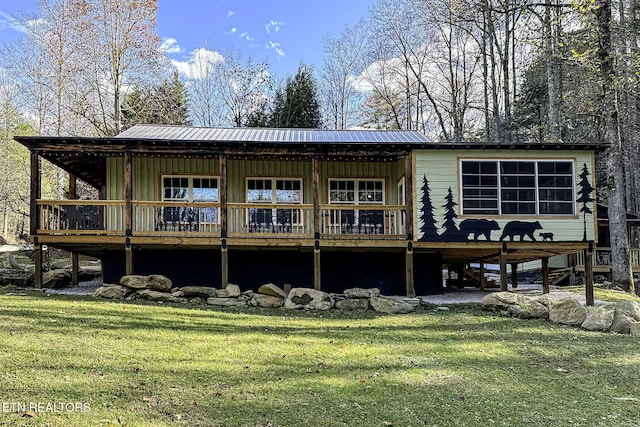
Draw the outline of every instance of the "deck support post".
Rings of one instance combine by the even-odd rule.
[[[416,294],[415,290],[414,275],[414,260],[412,242],[408,242],[406,253],[406,270],[405,274],[406,280],[406,291],[407,297],[413,298]]]
[[[32,151],[30,154],[30,225],[30,235],[32,239],[36,236],[39,223],[39,215],[40,213],[38,208],[37,201],[41,196],[41,187],[40,164],[40,158],[37,151]]]
[[[500,268],[500,291],[507,291],[508,287],[507,278],[508,278],[507,271],[507,247],[506,243],[503,243],[501,248],[499,260]]]
[[[585,294],[586,304],[590,306],[594,306],[594,293],[593,260],[593,242],[589,242],[588,247],[584,250],[585,268]]]
[[[125,242],[125,275],[132,275],[134,271],[133,258],[132,246],[129,237],[126,237]]]
[[[480,285],[480,290],[483,291],[485,290],[486,283],[485,276],[485,265],[483,261],[481,261],[479,265]]]
[[[407,238],[407,240],[412,241],[414,232],[413,201],[414,184],[413,177],[413,157],[410,151],[405,157],[404,167],[405,183],[405,189],[404,200],[406,213],[405,214],[405,223]]]
[[[313,276],[314,288],[316,290],[321,290],[321,255],[319,243],[319,240],[316,240],[315,242],[313,254],[314,256],[314,278]]]
[[[312,180],[313,202],[313,214],[314,244],[313,256],[314,270],[313,282],[315,290],[321,290],[321,264],[320,241],[320,210],[319,187],[319,160],[317,156],[313,156],[312,161]]]
[[[133,194],[132,189],[132,182],[133,178],[132,171],[132,155],[130,151],[126,149],[124,159],[124,186],[125,208],[125,232],[126,236],[132,236],[132,198]]]
[[[221,287],[226,288],[229,282],[228,267],[228,250],[227,246],[226,239],[223,238],[221,248]]]
[[[518,285],[517,270],[517,263],[511,263],[511,274],[512,288],[516,289]]]
[[[549,257],[545,257],[541,259],[542,265],[542,272],[543,290],[543,294],[548,294],[550,291],[549,269]]]
[[[227,237],[228,235],[228,211],[227,207],[228,193],[227,158],[226,154],[220,154],[219,159],[220,187],[219,191],[220,211],[221,253],[221,287],[226,288],[229,282],[228,257]]]
[[[79,260],[79,256],[77,252],[71,252],[71,262],[72,260],[71,269],[71,282],[73,286],[78,286]],[[77,179],[75,173],[69,173],[68,194],[69,199],[73,200],[77,199]]]
[[[42,245],[38,241],[37,236],[34,240],[34,259],[35,263],[34,278],[34,285],[35,289],[42,289],[43,281],[43,260]]]

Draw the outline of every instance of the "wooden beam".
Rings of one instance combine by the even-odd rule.
[[[79,274],[79,254],[76,252],[72,252],[71,255],[72,260],[71,277],[71,281],[73,286],[78,286],[79,280],[78,278]]]
[[[30,153],[30,226],[30,236],[35,236],[39,225],[39,212],[37,204],[37,200],[41,197],[40,161],[40,159],[37,150]]]
[[[222,238],[226,238],[228,230],[227,219],[227,202],[228,198],[227,161],[227,156],[224,154],[220,154],[219,160],[220,172],[220,186],[219,191],[220,213],[221,234]]]
[[[77,198],[77,178],[75,174],[73,173],[69,173],[69,179],[68,198],[72,200]]]
[[[134,271],[133,260],[133,255],[131,247],[127,247],[129,248],[125,248],[125,275],[132,275]]]
[[[590,306],[594,306],[594,288],[593,265],[593,244],[594,243],[590,242],[588,248],[584,250],[585,268],[585,294],[586,304]]]
[[[481,261],[479,265],[480,265],[479,269],[481,270],[479,272],[480,276],[480,290],[483,291],[485,290],[486,283],[485,274],[485,263]]]
[[[414,188],[413,165],[413,157],[411,152],[406,155],[404,164],[405,186],[405,194],[404,196],[406,209],[405,220],[407,239],[412,241],[414,238],[414,226],[413,222],[414,216]]]
[[[507,248],[506,243],[503,243],[502,247],[500,251],[499,261],[500,267],[500,291],[507,291],[508,287],[508,280],[507,269],[506,264],[507,266]]]
[[[542,268],[543,290],[543,294],[546,294],[550,292],[549,270],[549,259],[548,257],[544,257],[541,261],[542,261]]]
[[[511,263],[511,274],[512,288],[517,288],[518,284],[517,272],[517,268],[518,264],[516,263]]]
[[[127,236],[132,235],[132,195],[133,182],[132,167],[132,155],[130,151],[125,151],[124,172],[124,185],[125,207],[125,232]]]
[[[319,245],[314,246],[314,276],[313,280],[314,284],[314,289],[321,290],[321,257]]]
[[[313,196],[313,216],[314,236],[315,240],[320,238],[320,211],[319,188],[319,161],[317,157],[313,157],[312,162],[312,174]]]
[[[410,242],[406,252],[406,270],[405,274],[406,284],[406,291],[407,297],[411,297],[411,298],[415,297],[414,267],[414,259],[413,252]]]
[[[43,260],[42,245],[36,242],[34,245],[34,262],[35,260],[34,287],[37,289],[42,289],[43,281]]]
[[[226,243],[223,243],[221,250],[221,287],[226,288],[229,282],[228,267],[228,249]]]

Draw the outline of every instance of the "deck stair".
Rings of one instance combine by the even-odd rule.
[[[553,286],[559,285],[563,283],[566,279],[570,277],[574,269],[570,268],[565,268],[554,270],[549,272],[549,284]],[[542,284],[543,280],[542,275],[540,275],[532,282],[535,284]]]

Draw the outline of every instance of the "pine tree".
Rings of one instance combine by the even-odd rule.
[[[589,205],[595,200],[590,196],[594,189],[587,178],[590,174],[588,169],[586,163],[585,163],[579,176],[580,180],[578,184],[579,188],[578,192],[579,196],[577,200],[578,203],[582,203],[582,207],[580,208],[579,212],[583,214],[583,222],[584,226],[583,237],[583,242],[587,242],[586,221],[586,215],[593,213]]]
[[[420,240],[423,241],[436,241],[440,240],[440,236],[438,235],[438,231],[433,211],[433,206],[431,200],[429,185],[425,174],[423,178],[423,184],[422,189],[423,193],[422,200],[422,205],[419,212],[422,212],[420,219],[424,222],[420,230],[423,234]]]
[[[312,72],[312,68],[304,65],[300,65],[296,74],[293,78],[288,78],[284,89],[277,89],[275,96],[273,110],[269,123],[270,127],[299,128],[321,128],[321,123],[320,106],[318,100],[316,85]]]
[[[457,218],[457,214],[454,207],[458,205],[454,200],[452,192],[451,187],[449,187],[447,196],[445,198],[446,203],[441,207],[445,208],[445,212],[444,216],[445,220],[443,224],[444,231],[441,237],[446,241],[455,241],[460,239],[460,233],[456,225],[455,220]]]

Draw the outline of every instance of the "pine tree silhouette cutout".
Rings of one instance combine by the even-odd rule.
[[[444,216],[445,220],[442,226],[444,230],[440,237],[446,241],[455,241],[460,239],[460,232],[456,225],[455,220],[457,218],[457,214],[454,207],[458,205],[454,200],[452,192],[451,187],[449,187],[447,196],[445,198],[446,203],[442,206],[445,210]]]
[[[580,180],[578,184],[578,192],[579,196],[577,200],[578,203],[582,203],[582,207],[580,208],[579,212],[583,214],[583,242],[587,242],[586,221],[586,215],[594,213],[588,205],[595,200],[591,197],[591,193],[595,190],[591,185],[588,179],[589,173],[586,163],[585,163],[579,176]]]
[[[420,219],[424,222],[420,230],[423,234],[420,240],[423,241],[438,241],[440,238],[433,211],[433,206],[431,201],[430,190],[426,175],[424,175],[422,189],[423,193],[421,201],[422,205],[420,209],[421,214]]]

